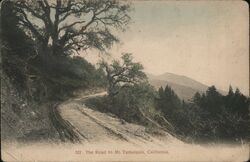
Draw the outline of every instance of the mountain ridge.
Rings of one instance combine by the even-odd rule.
[[[209,86],[206,85],[198,81],[184,75],[180,75],[172,73],[167,72],[159,75],[155,75],[150,73],[146,73],[147,77],[148,77],[149,83],[157,89],[161,87],[161,86],[164,87],[167,85],[169,85],[175,92],[180,98],[186,101],[189,101],[193,96],[196,92],[202,93],[206,92],[206,91]],[[221,90],[218,89],[219,92],[223,94],[225,94],[225,92]]]

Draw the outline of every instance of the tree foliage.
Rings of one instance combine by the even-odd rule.
[[[14,9],[18,16],[18,24],[31,36],[45,48],[50,47],[52,48],[53,54],[57,55],[70,54],[73,52],[77,52],[80,50],[86,50],[90,48],[95,48],[99,50],[104,50],[110,47],[113,43],[118,41],[118,38],[111,32],[115,29],[125,30],[130,18],[128,14],[130,7],[129,3],[124,3],[124,1],[108,0],[57,0],[53,1],[43,0],[18,0],[14,2]]]
[[[10,77],[14,84],[18,85],[19,88],[25,88],[25,85],[27,69],[29,61],[34,57],[36,53],[35,54],[34,44],[32,40],[18,27],[18,16],[17,18],[16,13],[13,9],[13,3],[9,2],[10,1],[6,1],[2,3],[1,10],[1,51],[2,67],[5,73]]]
[[[107,83],[108,93],[110,96],[114,96],[119,93],[119,90],[123,88],[130,86],[128,85],[133,85],[146,81],[146,76],[144,72],[143,73],[143,68],[142,64],[133,61],[132,55],[128,53],[124,53],[121,58],[121,62],[118,60],[114,60],[110,65],[106,62],[102,60],[100,64],[100,67],[104,69],[106,73],[107,79]]]
[[[158,91],[159,97],[158,99],[157,97],[157,107],[161,107],[160,108],[165,115],[169,118],[174,118],[173,113],[174,112],[178,112],[181,107],[181,101],[175,93],[171,88],[171,87],[167,85],[164,90],[161,86]]]
[[[201,95],[198,91],[193,97],[192,102],[188,103],[184,102],[181,103],[180,99],[178,97],[170,87],[167,85],[165,89],[161,87],[158,92],[159,96],[156,101],[156,105],[157,109],[161,111],[164,115],[175,128],[175,133],[176,133],[188,139],[205,141],[204,140],[214,141],[217,140],[219,141],[224,140],[236,141],[240,139],[248,140],[250,132],[249,103],[249,98],[240,93],[239,89],[236,89],[234,93],[232,88],[230,85],[228,94],[225,96],[222,95],[217,91],[215,86],[208,87],[207,91]]]
[[[2,67],[4,72],[10,77],[13,84],[23,93],[27,93],[27,95],[30,100],[34,99],[37,101],[50,98],[58,98],[61,96],[65,96],[72,94],[73,90],[81,88],[88,88],[94,86],[103,86],[104,84],[103,80],[104,74],[100,69],[97,69],[83,58],[74,56],[60,56],[44,54],[44,52],[48,52],[51,50],[43,50],[38,48],[37,41],[35,41],[28,36],[24,29],[20,27],[20,15],[16,10],[15,1],[3,1],[1,8],[1,37]],[[22,1],[27,3],[30,1]]]

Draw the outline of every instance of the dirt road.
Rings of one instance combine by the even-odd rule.
[[[80,138],[81,142],[88,143],[100,143],[121,142],[125,142],[134,145],[143,145],[147,144],[160,146],[166,143],[179,141],[166,132],[159,130],[161,134],[155,135],[149,134],[146,128],[142,126],[134,124],[129,123],[116,117],[111,114],[103,113],[91,109],[85,106],[84,102],[87,98],[99,96],[106,94],[104,93],[99,93],[97,94],[84,96],[80,98],[68,101],[63,103],[57,107],[59,113],[62,119],[70,123],[70,124],[78,134]]]
[[[63,130],[65,137],[69,137],[75,139],[68,143],[68,142],[58,144],[48,143],[35,143],[26,145],[11,143],[4,143],[2,151],[2,158],[6,161],[104,161],[133,161],[136,159],[140,159],[140,161],[246,161],[249,156],[249,146],[247,145],[242,146],[224,145],[217,144],[213,146],[209,145],[200,146],[202,145],[186,144],[181,142],[166,132],[162,131],[160,135],[150,134],[145,127],[123,121],[109,114],[103,113],[90,109],[83,104],[86,98],[103,95],[103,93],[85,96],[81,98],[69,100],[55,107],[54,118],[60,123],[56,123],[60,126],[59,130]],[[76,141],[81,143],[71,143]]]

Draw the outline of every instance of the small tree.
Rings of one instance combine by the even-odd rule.
[[[192,99],[192,102],[196,104],[196,105],[200,105],[201,98],[201,94],[198,92],[196,92]]]
[[[158,104],[158,108],[167,116],[169,116],[173,117],[174,115],[174,113],[179,112],[179,111],[181,108],[181,101],[177,95],[175,93],[170,86],[167,85],[165,88],[166,89],[160,88],[158,92],[159,94]]]
[[[118,60],[114,60],[111,64],[109,64],[103,60],[101,61],[100,65],[104,70],[106,74],[107,79],[107,83],[108,95],[112,97],[119,93],[120,89],[128,86],[131,85],[137,84],[146,80],[146,76],[144,72],[143,73],[143,68],[142,64],[133,62],[132,59],[132,55],[128,53],[124,53],[121,58],[122,62]]]
[[[234,94],[232,86],[230,85],[229,87],[228,96],[233,96]]]
[[[205,99],[205,103],[204,108],[208,110],[211,114],[213,116],[217,113],[219,113],[220,112],[223,105],[223,100],[222,96],[217,90],[215,86],[210,86],[212,87],[208,87],[208,88],[205,95],[206,96]]]

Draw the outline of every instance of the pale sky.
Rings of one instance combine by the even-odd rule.
[[[129,29],[124,32],[117,34],[121,41],[120,44],[114,45],[112,49],[108,51],[112,54],[111,57],[118,58],[122,52],[127,52],[132,53],[136,61],[140,61],[144,65],[145,71],[154,74],[161,74],[167,72],[188,76],[209,86],[214,84],[218,89],[227,90],[230,84],[234,87],[238,87],[243,93],[248,95],[249,87],[249,59],[248,6],[246,2],[242,1],[150,1],[133,1],[133,5],[134,11],[131,12],[132,22]],[[97,55],[95,51],[89,51],[88,54],[81,54],[91,62],[96,62]]]

